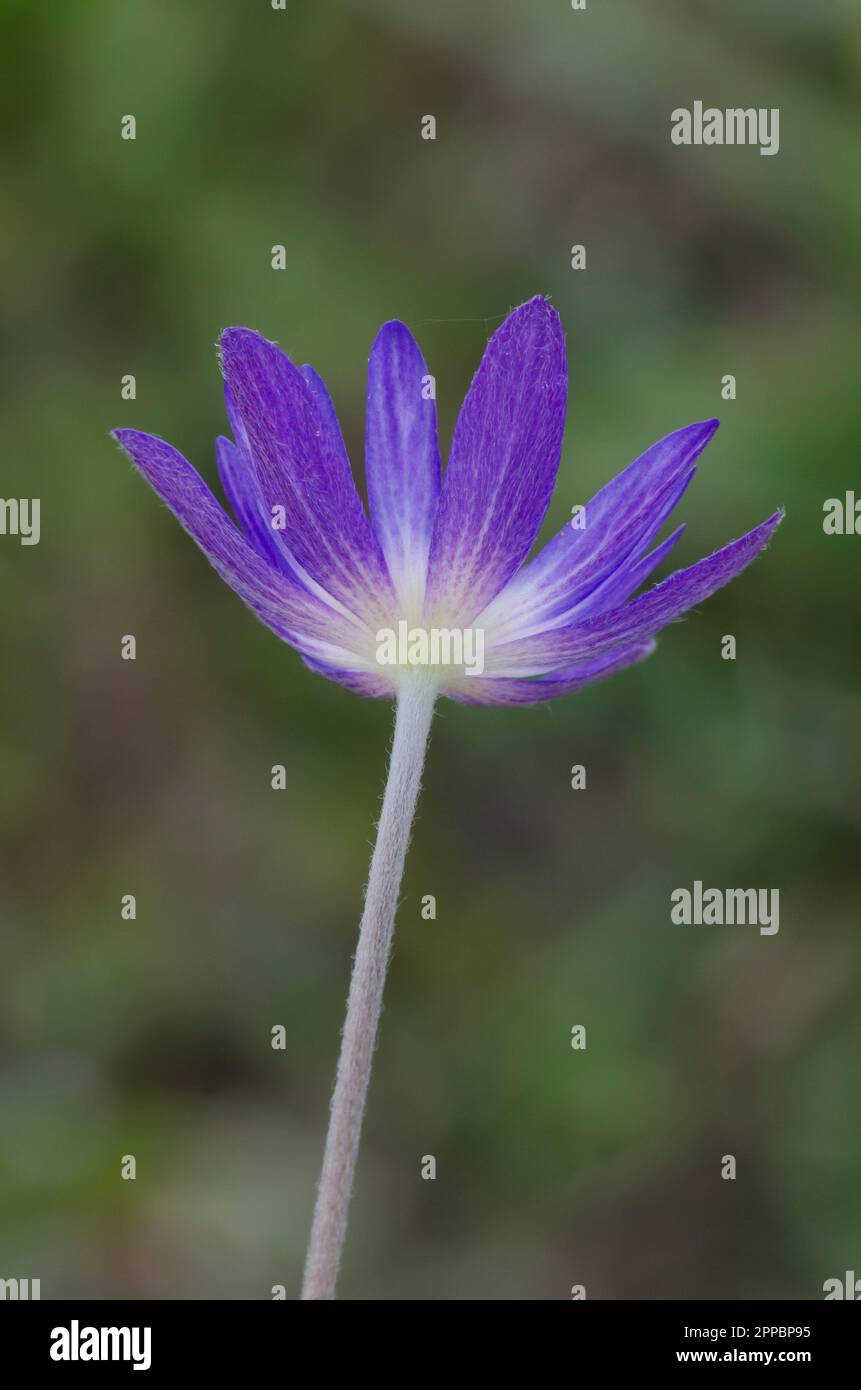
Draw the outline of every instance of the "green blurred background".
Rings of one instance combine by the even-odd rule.
[[[360,470],[366,354],[379,323],[396,315],[414,327],[436,378],[444,442],[487,336],[510,307],[538,292],[552,295],[568,331],[573,396],[560,479],[545,534],[660,434],[714,413],[724,422],[680,511],[688,526],[676,562],[687,565],[785,505],[789,516],[765,559],[665,637],[646,665],[550,707],[516,712],[441,706],[405,883],[340,1294],[353,1299],[565,1299],[576,1282],[593,1298],[821,1298],[823,1280],[861,1266],[858,893],[859,538],[823,535],[822,502],[859,484],[859,6],[834,0],[619,0],[572,12],[566,0],[374,0],[270,8],[270,1],[31,4],[4,0],[2,12],[4,495],[42,498],[42,543],[0,542],[3,591],[0,1123],[0,1277],[41,1277],[43,1297],[267,1298],[274,1283],[297,1293],[392,712],[311,675],[230,593],[106,437],[111,426],[136,425],[171,439],[212,479],[212,439],[225,429],[214,343],[224,324],[249,324],[325,374]],[[693,103],[781,108],[781,152],[672,146],[669,111]],[[781,932],[671,925],[669,892],[699,878],[708,885],[780,888]],[[571,764],[587,765],[588,791],[570,790]],[[272,764],[287,765],[288,791],[270,790]],[[124,633],[137,635],[137,662],[119,660]],[[737,662],[720,660],[722,634],[737,636]],[[737,401],[719,399],[724,373],[738,377]],[[587,1052],[569,1047],[574,1023],[588,1027]],[[122,374],[136,374],[137,400],[120,400]],[[119,918],[124,893],[137,895],[137,921]],[[738,1180],[720,1180],[723,1154],[737,1156]],[[136,115],[137,141],[120,140],[122,115]],[[587,246],[587,270],[570,269],[572,244]],[[424,893],[437,895],[437,921],[419,916]],[[438,120],[435,143],[419,138],[423,114]],[[120,1180],[125,1153],[137,1156],[137,1181]],[[273,244],[287,246],[287,270],[270,268]],[[424,1154],[436,1155],[437,1181],[420,1178]],[[287,1028],[286,1052],[270,1048],[273,1025]]]

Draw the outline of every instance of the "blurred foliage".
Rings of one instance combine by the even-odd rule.
[[[270,8],[269,2],[4,4],[0,8],[4,150],[4,493],[42,498],[41,545],[1,542],[5,657],[0,710],[3,960],[0,1090],[0,1276],[41,1277],[43,1296],[266,1297],[273,1282],[297,1291],[391,713],[312,676],[224,587],[106,438],[111,426],[134,424],[170,438],[212,478],[212,439],[225,428],[214,342],[225,323],[250,324],[324,372],[360,465],[365,357],[378,324],[395,315],[415,328],[436,377],[445,438],[489,332],[514,303],[551,293],[569,333],[573,395],[562,469],[546,532],[659,435],[716,412],[724,423],[686,500],[678,564],[690,563],[785,504],[789,516],[765,560],[662,640],[657,657],[614,681],[535,712],[441,708],[406,879],[341,1291],[343,1298],[565,1298],[576,1281],[594,1297],[810,1297],[861,1259],[858,909],[859,539],[823,536],[822,501],[859,485],[859,7],[836,0],[623,0],[575,14],[563,0],[377,0]],[[781,108],[781,153],[671,146],[668,112],[693,102]],[[781,933],[670,925],[669,893],[693,882],[781,889]],[[119,661],[121,634],[137,634],[137,662]],[[569,790],[572,763],[588,766],[588,792]],[[719,1180],[721,1154],[738,1156],[738,1181]],[[120,921],[120,895],[137,894],[137,922]],[[287,764],[289,791],[269,790],[274,762]],[[571,244],[588,246],[588,271],[570,270]],[[738,661],[720,660],[721,634],[737,635]],[[137,1182],[120,1181],[120,1156],[137,1155]],[[570,1051],[570,1028],[587,1024],[588,1051]],[[423,113],[438,117],[436,143],[418,138]],[[124,372],[137,375],[137,401],[119,399]],[[725,372],[738,376],[738,400],[719,399]],[[437,1182],[420,1181],[424,1153],[437,1155]],[[270,269],[272,244],[287,245],[287,271]],[[436,923],[418,915],[425,892],[438,897]],[[287,1027],[286,1054],[268,1045],[274,1023]],[[137,141],[119,139],[123,114],[136,115]]]

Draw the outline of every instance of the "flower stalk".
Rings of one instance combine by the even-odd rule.
[[[305,1268],[301,1300],[334,1300],[378,1025],[405,860],[418,795],[437,690],[436,682],[426,670],[403,676],[398,690],[394,734],[387,780],[369,876],[351,980],[326,1142]]]

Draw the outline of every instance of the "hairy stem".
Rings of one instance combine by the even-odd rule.
[[[302,1293],[302,1300],[333,1300],[339,1263],[346,1230],[347,1217],[404,864],[420,785],[436,691],[426,672],[405,677],[398,696],[393,740],[387,782],[371,865],[350,987],[322,1168],[307,1255]]]

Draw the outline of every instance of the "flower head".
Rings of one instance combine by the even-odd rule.
[[[227,413],[233,440],[217,439],[217,469],[236,522],[232,521],[198,473],[170,444],[137,430],[119,429],[113,435],[229,585],[275,633],[296,648],[310,668],[365,695],[391,698],[407,672],[423,664],[442,695],[474,704],[529,704],[566,694],[649,656],[659,630],[735,577],[760,552],[783,517],[780,511],[736,541],[633,598],[675,543],[684,527],[649,548],[695,474],[695,462],[719,425],[716,419],[691,425],[661,439],[607,485],[532,560],[527,559],[547,511],[559,466],[567,393],[566,353],[560,319],[541,296],[516,308],[490,340],[457,420],[445,475],[441,474],[432,379],[414,337],[400,321],[384,324],[371,348],[367,396],[366,460],[369,515],[358,494],[332,400],[312,367],[297,368],[279,347],[246,328],[227,329],[220,340]]]

